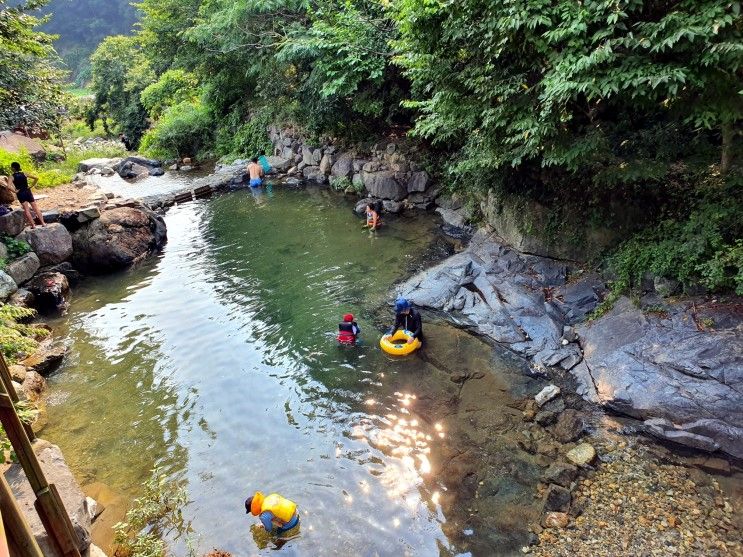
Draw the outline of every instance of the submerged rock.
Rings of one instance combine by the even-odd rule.
[[[67,348],[63,343],[46,340],[40,343],[35,353],[20,362],[28,371],[33,371],[43,376],[47,376],[57,369],[67,353]]]
[[[592,445],[588,443],[583,443],[568,451],[566,457],[569,461],[578,466],[584,466],[590,464],[596,457],[596,452]]]
[[[572,442],[581,437],[584,427],[583,419],[579,412],[573,409],[567,409],[559,415],[558,419],[553,431],[554,436],[560,441],[564,443]]]
[[[535,400],[538,406],[541,407],[548,402],[556,397],[560,394],[560,388],[555,385],[548,385],[541,390],[535,397]]]
[[[544,507],[545,511],[567,512],[570,506],[572,498],[569,490],[559,485],[551,484],[545,496]]]
[[[84,553],[90,545],[90,519],[86,499],[67,464],[59,447],[43,440],[37,440],[32,446],[48,482],[55,485],[77,535],[79,552]],[[45,556],[54,557],[58,554],[34,508],[35,496],[20,464],[14,462],[4,474],[36,540]]]
[[[34,277],[26,286],[29,291],[34,295],[36,305],[40,312],[46,313],[66,310],[70,293],[69,282],[65,275],[55,272],[45,272]]]
[[[577,467],[567,463],[557,462],[550,465],[543,475],[543,479],[545,482],[559,485],[563,487],[569,487],[571,483],[575,480],[578,475],[578,471]]]
[[[77,231],[73,236],[74,252],[73,260],[76,267],[87,273],[96,274],[110,272],[128,267],[163,247],[167,237],[165,223],[161,217],[148,209],[140,208],[122,207],[102,212],[101,217]]]

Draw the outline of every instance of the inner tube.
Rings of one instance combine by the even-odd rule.
[[[410,354],[422,346],[420,339],[415,338],[412,343],[408,343],[407,340],[413,337],[411,331],[402,330],[398,330],[392,336],[384,335],[380,340],[380,346],[383,351],[391,355],[400,356],[404,356]]]

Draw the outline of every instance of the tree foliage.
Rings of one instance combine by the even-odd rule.
[[[57,120],[57,112],[61,104],[61,84],[62,73],[55,68],[56,54],[52,46],[52,36],[36,30],[42,22],[33,12],[45,5],[47,0],[28,0],[11,5],[5,0],[0,0],[0,129],[20,128],[35,132],[56,128]]]
[[[94,122],[100,116],[109,117],[116,122],[121,132],[125,133],[136,145],[149,126],[147,111],[141,101],[141,93],[155,81],[155,75],[136,37],[120,36],[113,36],[105,39],[99,46],[91,57],[93,77],[92,87],[95,93],[95,104],[89,116],[89,123]]]
[[[484,0],[467,0],[463,2],[401,0],[392,4],[401,37],[396,42],[397,58],[414,85],[410,105],[419,112],[415,133],[460,152],[451,174],[464,182],[478,175],[490,176],[505,168],[554,167],[607,180],[618,169],[635,170],[634,180],[643,179],[636,169],[647,168],[656,175],[658,162],[669,163],[678,153],[678,146],[670,145],[679,132],[691,136],[694,128],[703,127],[719,134],[724,126],[737,125],[743,115],[741,76],[743,27],[740,16],[740,2],[711,0],[653,1],[638,0],[491,2]],[[639,132],[652,128],[667,130],[654,150],[633,149]]]

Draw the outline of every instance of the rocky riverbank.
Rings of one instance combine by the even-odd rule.
[[[743,457],[743,320],[738,299],[728,303],[663,301],[663,307],[648,315],[623,298],[611,312],[591,322],[586,319],[606,294],[605,282],[596,274],[585,273],[563,262],[520,253],[502,244],[498,238],[483,229],[476,234],[467,249],[400,285],[399,292],[421,307],[442,311],[453,321],[529,359],[536,373],[550,374],[555,369],[568,370],[577,381],[579,393],[587,400],[643,421],[645,432],[688,447],[711,452],[720,450],[738,458]]]
[[[23,212],[18,208],[0,216],[0,234],[5,239],[0,245],[0,256],[6,264],[0,272],[0,302],[35,310],[43,317],[65,311],[73,288],[85,275],[104,273],[127,268],[160,249],[166,241],[166,231],[163,219],[143,203],[110,196],[87,184],[79,185],[42,200],[47,227],[25,228]],[[84,496],[67,465],[59,448],[42,440],[36,440],[34,449],[48,480],[56,485],[78,534],[80,551],[87,555],[102,555],[101,551],[91,544],[91,524],[103,510],[102,506]],[[42,394],[46,385],[46,378],[58,368],[67,353],[67,345],[48,334],[32,353],[20,353],[10,369],[14,387],[21,400],[27,401],[42,411],[33,428],[41,427],[45,423]],[[45,555],[55,555],[54,551],[33,506],[35,498],[29,487],[22,469],[18,464],[12,464],[4,473]],[[51,330],[43,323],[34,323],[35,330]]]

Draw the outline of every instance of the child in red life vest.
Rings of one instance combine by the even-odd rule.
[[[360,333],[360,329],[358,325],[354,320],[354,316],[351,313],[344,315],[343,321],[339,325],[339,330],[337,338],[338,342],[342,344],[349,345],[355,344]]]

